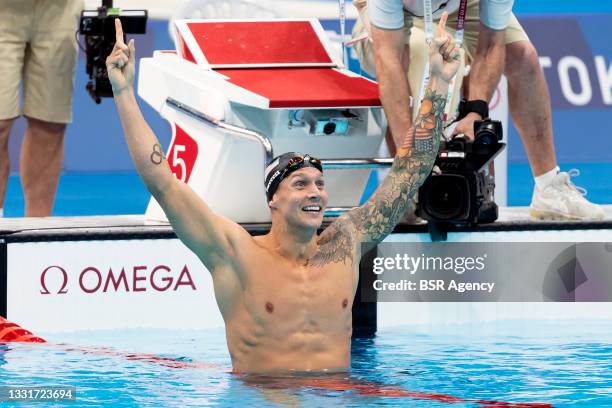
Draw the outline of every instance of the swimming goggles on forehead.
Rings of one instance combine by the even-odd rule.
[[[314,158],[307,154],[303,156],[295,156],[289,159],[284,167],[277,168],[271,176],[266,178],[266,183],[265,187],[268,200],[271,200],[273,195],[281,182],[285,178],[292,173],[304,167],[313,167],[323,173],[321,160]]]
[[[299,168],[309,164],[313,167],[322,172],[323,171],[321,161],[318,159],[314,158],[307,154],[303,156],[296,156],[290,159],[287,164],[284,171],[287,172],[293,171]]]

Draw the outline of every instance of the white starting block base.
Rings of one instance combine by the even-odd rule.
[[[41,335],[51,332],[102,329],[137,328],[200,329],[222,327],[223,323],[215,302],[210,275],[197,258],[176,238],[168,223],[150,221],[139,215],[119,216],[31,218],[0,218],[0,314]],[[612,318],[612,307],[595,303],[378,303],[378,327],[413,324],[443,325],[456,323],[516,319],[561,318]],[[447,234],[450,242],[612,242],[612,205],[607,205],[605,221],[586,223],[535,222],[530,220],[525,207],[501,208],[499,222]],[[399,225],[388,241],[403,242],[430,241],[426,226]],[[252,234],[266,233],[271,225],[263,223],[243,225]]]

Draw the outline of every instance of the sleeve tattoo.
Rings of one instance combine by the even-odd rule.
[[[411,200],[430,173],[435,161],[443,131],[444,120],[443,120],[446,96],[437,94],[432,89],[427,89],[426,95],[421,103],[418,116],[409,130],[388,175],[372,196],[365,204],[349,213],[350,218],[363,239],[375,242],[381,242],[392,231],[397,223],[404,215]]]
[[[432,90],[428,89],[419,109],[419,114],[409,131],[396,157],[388,175],[369,200],[361,206],[351,211],[334,222],[324,231],[319,240],[319,252],[313,260],[315,264],[320,265],[333,262],[352,263],[354,250],[359,242],[364,241],[380,242],[392,231],[397,223],[405,213],[411,199],[430,173],[436,158],[443,130],[443,117],[446,100],[445,96],[437,94]]]

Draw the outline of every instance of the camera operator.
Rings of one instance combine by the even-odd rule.
[[[554,151],[550,102],[547,86],[539,64],[537,52],[512,12],[513,0],[468,0],[465,18],[465,49],[472,66],[467,89],[467,115],[458,122],[455,132],[473,138],[474,121],[484,119],[488,114],[488,104],[503,72],[508,79],[510,113],[524,144],[535,180],[535,187],[530,210],[531,217],[544,219],[595,220],[604,218],[603,208],[584,199],[570,180],[568,173],[559,172]],[[416,77],[421,77],[426,60],[410,60],[415,53],[410,53],[410,47],[422,46],[411,41],[411,27],[424,28],[424,13],[423,0],[353,0],[360,13],[360,20],[353,33],[357,33],[365,27],[372,41],[363,42],[355,47],[361,63],[365,69],[375,66],[382,102],[395,140],[402,140],[412,121],[409,105],[410,88],[406,73],[414,85]],[[433,19],[438,18],[443,11],[450,13],[448,29],[452,32],[459,15],[459,0],[432,0]]]
[[[26,117],[27,125],[21,150],[20,173],[25,199],[25,216],[47,216],[51,214],[59,177],[63,162],[63,143],[66,126],[73,119],[71,110],[77,51],[75,35],[84,0],[4,0],[0,8],[0,108],[0,216],[2,216],[4,200],[9,172],[8,139],[14,119],[21,115]],[[21,108],[19,94],[21,84],[23,84],[23,105]]]

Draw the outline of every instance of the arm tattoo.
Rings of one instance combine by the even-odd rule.
[[[417,153],[437,152],[438,146],[434,149],[434,143],[439,144],[440,138],[442,134],[444,122],[443,118],[446,101],[445,97],[438,95],[430,89],[427,89],[425,96],[419,108],[419,114],[411,128],[410,128],[401,148],[414,148]]]
[[[388,175],[374,194],[365,204],[341,217],[329,226],[321,235],[318,242],[320,250],[312,260],[314,266],[321,266],[331,263],[347,263],[352,266],[357,242],[356,233],[358,232],[367,240],[380,242],[391,232],[408,207],[409,201],[430,173],[434,163],[443,129],[443,117],[446,98],[428,90],[420,108],[419,115],[401,147],[409,150],[409,154],[398,154]]]
[[[443,129],[443,118],[446,99],[432,90],[428,89],[419,109],[419,114],[409,131],[397,155],[388,175],[380,186],[366,203],[350,213],[350,217],[355,227],[361,234],[363,239],[378,242],[382,241],[392,231],[407,209],[410,201],[430,173],[436,158]]]
[[[163,159],[165,159],[165,155],[164,154],[161,146],[158,142],[153,145],[153,151],[150,156],[150,159],[153,164],[158,165],[162,163]]]
[[[313,264],[319,267],[329,263],[349,263],[351,266],[353,261],[354,241],[353,231],[348,227],[347,223],[348,219],[345,217],[341,217],[326,228],[319,238],[318,242],[319,246],[319,250],[316,255],[312,260]]]

